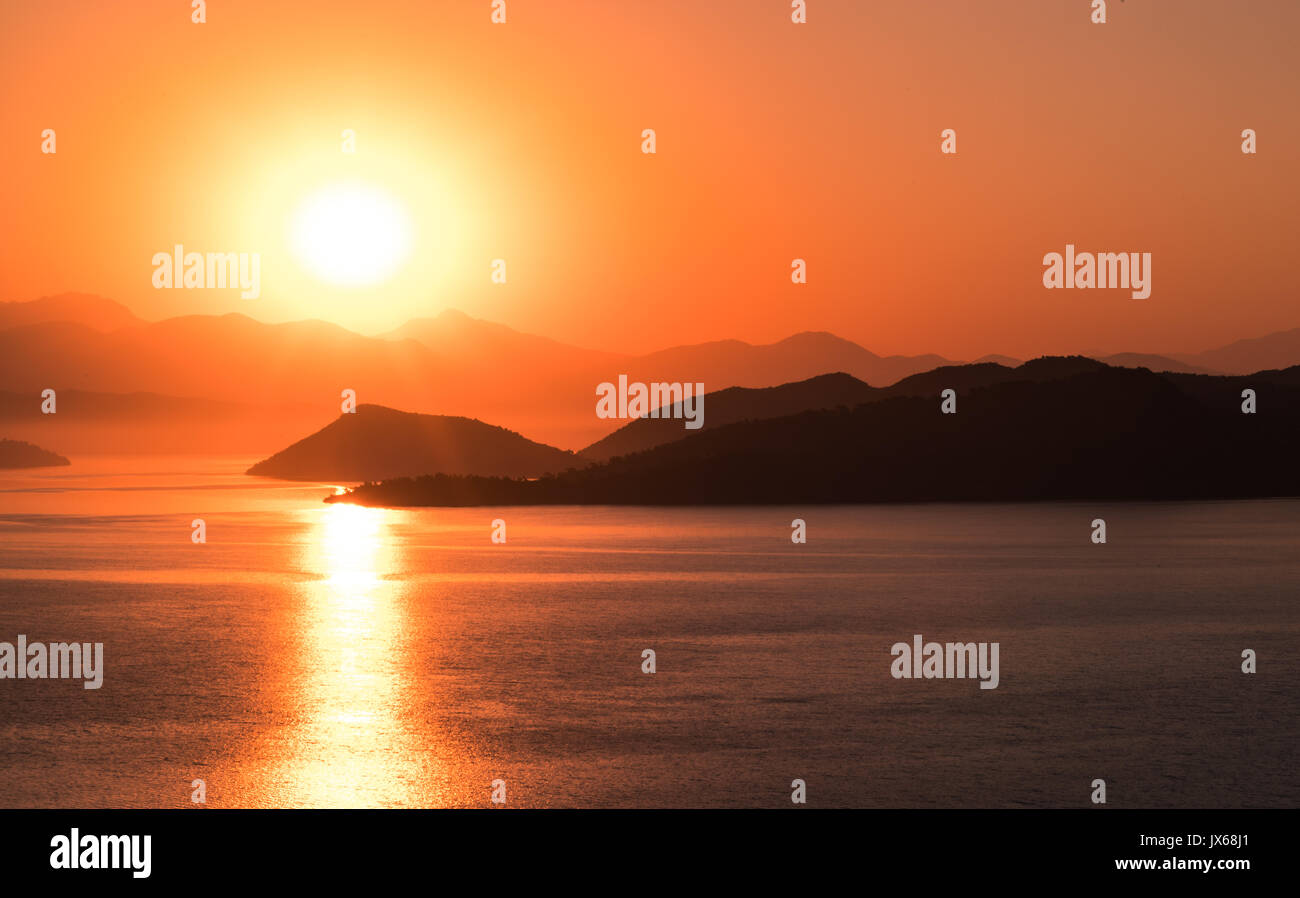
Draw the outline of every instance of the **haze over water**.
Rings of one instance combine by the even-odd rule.
[[[1300,499],[1250,502],[709,508],[489,508],[387,510],[321,503],[329,488],[245,477],[250,458],[97,458],[60,468],[0,472],[0,640],[104,642],[104,687],[85,691],[79,681],[0,681],[0,806],[190,806],[191,780],[206,780],[208,806],[488,806],[491,780],[506,779],[509,806],[790,806],[790,780],[806,779],[810,806],[1086,806],[1093,778],[1105,778],[1111,807],[1296,806],[1300,793],[1296,769],[1300,560]],[[1000,642],[1000,686],[981,691],[976,680],[893,680],[889,646],[919,633],[928,641]],[[1109,544],[1089,542],[1092,518],[1106,518]],[[790,521],[808,520],[808,545],[790,543]],[[490,522],[507,521],[508,544],[489,543]],[[1242,649],[1258,652],[1259,673],[1241,674]],[[208,544],[190,542],[192,519],[205,519]],[[641,673],[643,649],[657,652],[658,673]]]

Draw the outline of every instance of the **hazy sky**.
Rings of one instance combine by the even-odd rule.
[[[237,311],[268,321],[320,317],[372,334],[449,307],[577,344],[632,352],[728,336],[764,343],[801,330],[828,329],[882,353],[936,352],[962,359],[996,351],[1021,356],[1073,351],[1192,351],[1300,325],[1292,241],[1300,231],[1300,2],[1111,1],[1106,25],[1090,24],[1090,0],[808,0],[808,25],[791,25],[788,0],[507,0],[508,24],[490,24],[490,0],[326,2],[210,0],[206,25],[191,24],[188,0],[5,2],[0,7],[0,157],[5,179],[0,299],[19,300],[71,290],[119,298],[145,318]],[[289,253],[290,220],[303,199],[338,181],[370,183],[396,197],[411,219],[412,254],[388,282],[359,289],[321,283]],[[1152,296],[1139,302],[1126,291],[1044,290],[1042,256],[1069,243],[1082,250],[1152,252]],[[188,250],[260,253],[263,296],[241,300],[238,290],[153,290],[151,257],[181,242]],[[790,284],[790,261],[808,260],[808,284]],[[939,153],[942,129],[957,130],[958,154]],[[641,129],[657,129],[658,154],[641,153]],[[1241,153],[1242,129],[1258,132],[1258,155]],[[507,260],[507,284],[490,283],[494,258]],[[44,128],[57,131],[57,154],[40,153]],[[341,131],[355,129],[357,153],[341,153]]]

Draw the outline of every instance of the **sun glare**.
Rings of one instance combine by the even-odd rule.
[[[411,220],[401,202],[384,190],[360,182],[346,182],[321,188],[303,200],[294,214],[290,234],[293,253],[306,270],[321,281],[343,286],[359,286],[376,284],[389,278],[406,258],[411,248]]]

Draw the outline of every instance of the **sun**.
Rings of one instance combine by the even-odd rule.
[[[309,273],[320,280],[340,286],[363,286],[379,283],[389,278],[405,260],[411,249],[411,220],[401,202],[385,190],[363,182],[341,182],[318,189],[303,200],[294,212],[290,227],[290,243],[294,256]]]

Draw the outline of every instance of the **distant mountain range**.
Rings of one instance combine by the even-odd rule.
[[[1300,363],[1300,327],[1256,338],[1239,340],[1217,349],[1179,357],[1188,363],[1208,370],[1232,374],[1244,374],[1262,370],[1280,370]]]
[[[80,324],[95,330],[107,332],[142,323],[129,309],[117,302],[90,294],[69,293],[22,302],[0,302],[0,330],[30,325],[59,322]]]
[[[0,434],[41,441],[54,432],[60,445],[76,451],[268,452],[338,416],[341,391],[354,390],[358,401],[417,412],[487,420],[553,445],[586,449],[593,459],[655,443],[612,434],[625,424],[595,417],[595,385],[626,373],[631,381],[701,382],[710,395],[704,420],[711,429],[715,413],[727,420],[729,400],[714,400],[729,388],[763,389],[840,372],[881,391],[909,377],[956,363],[937,355],[881,356],[827,332],[803,333],[766,346],[731,340],[676,347],[638,356],[582,349],[447,310],[433,317],[414,320],[380,337],[367,337],[319,320],[267,325],[242,315],[186,316],[146,323],[112,300],[83,294],[73,294],[0,305],[0,396]],[[1102,360],[1169,371],[1235,373],[1300,363],[1300,328],[1190,356],[1118,355]],[[39,415],[39,391],[78,392],[86,401],[60,404],[58,424]],[[1018,360],[989,355],[977,361],[1014,368]],[[82,415],[94,402],[113,414]],[[132,400],[106,398],[134,394]]]
[[[736,421],[603,463],[534,480],[436,475],[366,485],[326,501],[381,505],[672,504],[797,504],[904,501],[1185,499],[1300,495],[1300,467],[1293,461],[1300,432],[1300,367],[1240,377],[1170,374],[1114,367],[1081,357],[1039,359],[1011,370],[992,364],[940,370],[937,380],[957,391],[957,413],[942,414],[939,393],[884,397],[851,408],[818,409],[785,416]],[[801,383],[798,390],[769,392],[775,407],[812,386]],[[1242,413],[1242,390],[1255,390],[1257,412]],[[834,378],[824,384],[839,392],[853,385]]]

